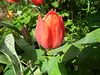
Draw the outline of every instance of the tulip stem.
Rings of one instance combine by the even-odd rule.
[[[48,51],[51,49],[47,49],[47,54],[48,52]]]
[[[43,4],[39,7],[41,8],[41,12],[45,15],[45,12]]]
[[[72,22],[73,20],[73,11],[72,0],[71,1],[71,12]]]
[[[50,49],[46,49],[45,52],[45,56],[49,56],[47,54],[49,50]]]
[[[1,1],[8,14],[10,18],[11,23],[12,25],[12,21],[8,11],[6,7],[6,6],[2,0]]]
[[[26,62],[21,61],[21,63],[22,63],[28,67],[29,67],[31,66],[25,63]]]

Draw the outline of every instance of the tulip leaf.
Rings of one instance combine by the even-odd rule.
[[[41,60],[42,61],[45,60],[46,56],[42,56],[44,55],[44,51],[40,49],[35,49],[37,57],[37,59],[35,63],[35,64],[39,64]]]
[[[4,74],[8,69],[12,69],[11,63],[9,63],[9,65],[8,63],[3,71]]]
[[[77,46],[85,43],[85,41],[86,37],[83,38],[75,42],[74,45]]]
[[[9,69],[11,70],[7,70],[4,74],[5,75],[14,75],[14,73],[13,69]]]
[[[69,47],[64,53],[61,57],[63,63],[64,62],[69,61],[71,59],[77,56],[80,52],[78,48],[73,45],[69,46]]]
[[[23,37],[19,37],[15,38],[16,40],[16,44],[25,52],[24,56],[27,61],[30,60],[32,60],[32,62],[36,61],[37,56],[36,53],[34,45],[31,45],[27,42],[26,41]],[[34,59],[33,60],[33,58],[34,58]]]
[[[7,64],[9,63],[9,61],[7,57],[2,53],[0,51],[0,63]]]
[[[14,26],[10,24],[6,23],[0,22],[0,26],[5,26],[10,28],[21,34],[21,32]]]
[[[68,75],[65,67],[62,63],[56,63],[53,68],[50,75]]]
[[[48,69],[48,62],[46,58],[43,62],[42,69],[41,68],[42,73],[46,72]]]
[[[33,62],[35,62],[37,58],[37,54],[36,53],[35,48],[32,44],[32,46],[25,47],[24,51],[25,51],[24,57],[25,57],[27,61],[30,60]]]
[[[100,42],[100,28],[97,29],[91,32],[86,35],[85,43],[89,44],[87,43],[93,43]]]
[[[24,36],[19,36],[21,37],[16,37],[15,40],[17,41],[15,41],[18,46],[22,49],[23,49],[23,50],[27,47],[31,45],[22,37]]]
[[[58,56],[54,56],[56,57],[49,56],[48,59],[50,60],[45,59],[43,62],[41,70],[42,72],[43,73],[47,71],[48,73],[48,75],[51,75],[51,72],[54,67],[55,64],[59,61],[60,57]]]
[[[59,61],[60,57],[58,56],[54,57],[49,57],[49,62],[48,60],[49,65],[48,63],[48,69],[47,67],[48,71],[48,74],[51,75],[51,72],[54,67],[55,64]]]
[[[34,75],[42,75],[42,74],[39,68],[38,67],[34,73]]]
[[[94,73],[92,71],[94,69],[95,69],[99,71],[100,69],[100,46],[98,45],[99,46],[96,45],[95,47],[91,46],[89,46],[83,49],[82,51],[79,55],[76,61],[78,62],[78,66],[80,69],[79,73],[82,75],[92,75],[90,72]],[[91,71],[87,71],[87,70],[91,70]],[[99,75],[98,73],[97,75]],[[85,74],[83,74],[83,73],[84,73]]]
[[[51,50],[46,54],[50,55],[54,55],[60,52],[65,50],[68,46],[67,47],[68,44],[66,42],[66,44],[58,48]]]
[[[31,61],[36,63],[34,64],[39,64],[39,62],[45,59],[45,56],[41,56],[44,54],[44,51],[40,49],[35,49],[35,46],[33,45],[31,45],[27,42],[26,41],[23,37],[17,37],[16,40],[16,44],[25,52],[24,56],[26,59],[27,60],[31,60]],[[33,60],[33,58],[34,58],[34,59]]]
[[[23,75],[23,72],[21,63],[15,50],[14,43],[14,38],[12,34],[8,34],[10,35],[7,35],[5,39],[0,48],[0,51],[6,55],[12,64],[15,74],[16,75]]]
[[[75,42],[74,45],[77,46],[82,44],[86,44],[99,43],[100,41],[100,28],[97,29],[87,34],[86,37],[85,37],[80,40]]]

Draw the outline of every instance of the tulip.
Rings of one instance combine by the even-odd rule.
[[[43,4],[43,0],[30,0],[36,5],[42,5]]]
[[[61,15],[60,18],[57,13],[53,11],[49,11],[51,12],[47,13],[43,21],[41,15],[38,16],[38,22],[36,27],[35,34],[36,39],[40,45],[47,49],[49,49],[52,48],[50,49],[57,48],[59,45],[60,47],[60,45],[62,42],[65,34],[65,30],[64,23]]]
[[[22,26],[22,34],[25,40],[29,43],[31,42],[31,37],[29,33],[25,27],[24,26],[23,24]]]
[[[13,2],[18,2],[20,0],[7,0],[7,1],[12,3]]]

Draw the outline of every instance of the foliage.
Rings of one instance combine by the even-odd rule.
[[[100,5],[99,7],[100,1],[98,0],[49,0],[44,0],[43,5],[39,6],[34,5],[31,1],[27,0],[21,0],[17,3],[9,3],[5,0],[3,2],[6,6],[7,10],[5,9],[3,4],[0,1],[0,6],[4,11],[4,12],[8,10],[13,10],[13,16],[11,20],[5,21],[0,22],[0,75],[27,75],[76,75],[100,75],[100,26]],[[62,16],[64,21],[65,29],[65,36],[61,46],[55,49],[50,49],[49,51],[45,49],[40,45],[37,42],[34,35],[35,30],[37,23],[38,18],[38,14],[41,14],[43,18],[49,10],[53,10],[57,12],[59,16]],[[24,26],[30,34],[31,36],[31,41],[30,43],[25,40],[24,37],[21,32],[22,32],[22,25],[24,25]]]

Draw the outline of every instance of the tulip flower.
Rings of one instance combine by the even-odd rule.
[[[42,5],[43,4],[43,0],[30,0],[36,5]]]
[[[49,49],[52,48],[50,49],[57,48],[59,45],[60,47],[60,45],[62,42],[65,34],[65,30],[64,23],[61,15],[60,18],[57,13],[53,11],[49,11],[51,12],[47,13],[43,21],[41,15],[38,16],[38,22],[36,27],[35,34],[36,39],[40,45],[47,49]]]
[[[20,0],[7,0],[7,1],[12,3],[13,2],[18,2]]]

